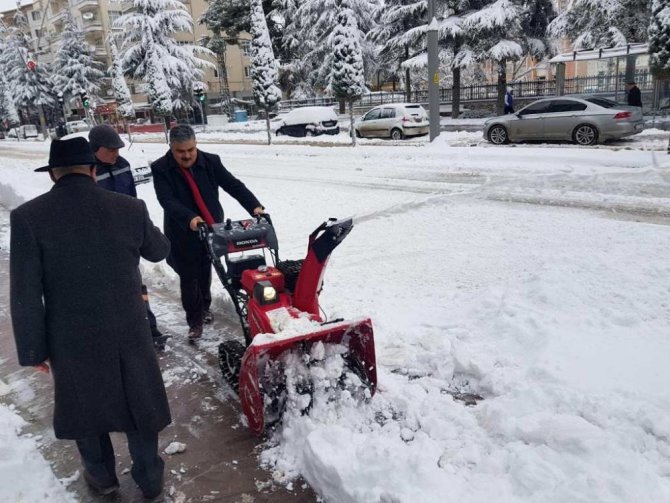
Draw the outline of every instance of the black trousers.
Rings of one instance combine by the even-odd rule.
[[[182,306],[186,314],[186,318],[189,328],[202,327],[203,323],[203,311],[209,311],[212,299],[211,294],[212,266],[207,257],[201,257],[199,268],[195,277],[190,277],[180,276],[180,286]]]
[[[131,474],[133,478],[145,495],[153,495],[159,493],[163,486],[164,468],[164,462],[158,454],[158,433],[127,432],[128,447],[133,463]],[[103,434],[96,437],[92,437],[76,440],[77,447],[81,456],[83,465],[96,482],[103,486],[108,486],[118,483],[115,468],[116,461],[112,444],[109,434]]]
[[[152,337],[159,337],[162,335],[157,326],[157,321],[155,316],[151,310],[148,298],[148,293],[146,285],[143,284],[141,287],[142,294],[144,301],[146,309],[150,327]]]

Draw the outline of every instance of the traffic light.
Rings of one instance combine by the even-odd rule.
[[[80,95],[81,100],[84,108],[89,108],[90,104],[89,98],[86,92],[81,92]]]
[[[202,103],[203,102],[205,101],[205,95],[203,90],[198,88],[199,89],[194,89],[194,94],[197,100]]]
[[[62,106],[64,103],[64,98],[62,92],[59,92],[58,95],[57,100],[58,98],[58,103]]]

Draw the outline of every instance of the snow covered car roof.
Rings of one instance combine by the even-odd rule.
[[[303,107],[291,110],[282,118],[284,125],[293,125],[317,123],[328,121],[337,121],[337,116],[334,110],[328,107],[313,106],[315,107]]]

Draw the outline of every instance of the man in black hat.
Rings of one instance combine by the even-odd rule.
[[[120,487],[115,470],[116,461],[108,432],[126,432],[133,465],[131,474],[147,499],[157,499],[162,494],[164,462],[158,454],[158,434],[171,420],[165,389],[146,318],[146,310],[141,298],[140,257],[156,263],[169,254],[169,242],[153,224],[143,201],[108,191],[96,185],[94,178],[96,161],[85,138],[52,141],[48,165],[35,171],[48,171],[55,184],[51,190],[11,211],[10,288],[11,316],[19,363],[53,375],[55,392],[53,424],[56,438],[75,440],[83,462],[85,480],[99,494],[109,494]]]
[[[119,155],[119,149],[125,146],[117,132],[109,125],[95,125],[89,132],[88,136],[91,149],[96,157],[96,180],[98,185],[112,191],[128,195],[133,197],[137,197],[134,179],[129,162]],[[147,288],[143,284],[142,291],[154,344],[159,349],[163,350],[168,336],[162,335],[157,326],[157,320],[150,307]]]

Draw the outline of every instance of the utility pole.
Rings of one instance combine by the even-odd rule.
[[[439,96],[439,82],[438,39],[438,25],[435,16],[435,0],[428,0],[428,21],[427,38],[428,60],[428,75],[429,118],[430,124],[429,129],[431,142],[439,135],[440,131]]]

